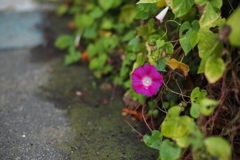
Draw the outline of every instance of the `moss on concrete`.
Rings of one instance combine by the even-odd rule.
[[[86,66],[82,65],[74,65],[67,67],[62,65],[61,61],[57,60],[53,67],[53,71],[50,76],[49,83],[42,87],[42,92],[44,92],[45,97],[54,102],[56,107],[67,111],[67,118],[69,122],[70,130],[61,138],[66,140],[62,142],[54,144],[55,148],[65,154],[70,159],[128,159],[145,160],[156,159],[158,155],[157,151],[149,148],[142,142],[140,142],[141,137],[140,137],[124,122],[122,120],[121,110],[124,106],[121,95],[116,91],[115,99],[111,102],[112,90],[103,90],[100,86],[102,82],[107,82],[106,78],[101,80],[94,78],[92,72],[88,70]],[[82,92],[83,96],[77,96],[76,92]],[[92,82],[96,83],[97,87],[92,86]],[[135,122],[134,126],[136,127],[140,125]]]

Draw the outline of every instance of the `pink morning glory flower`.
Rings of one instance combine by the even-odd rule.
[[[169,8],[170,7],[167,7],[161,11],[156,17],[157,20],[161,23],[162,23],[165,16]]]
[[[155,66],[151,65],[144,65],[143,67],[137,68],[133,71],[132,76],[132,86],[135,92],[139,94],[143,94],[147,96],[151,96],[157,93],[160,86],[162,85],[163,81],[162,75],[156,70]]]

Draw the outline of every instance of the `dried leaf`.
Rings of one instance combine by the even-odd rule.
[[[89,52],[85,51],[81,54],[81,60],[84,61],[89,61],[90,59],[88,55],[88,53]]]
[[[177,59],[171,59],[167,61],[166,65],[167,65],[169,69],[175,72],[181,76],[183,77],[187,77],[188,75],[189,70],[190,70],[188,65],[185,64],[176,60]]]

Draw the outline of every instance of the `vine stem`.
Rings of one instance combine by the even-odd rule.
[[[137,133],[142,137],[144,136],[136,130],[126,119],[121,119],[124,121]]]
[[[177,79],[175,79],[172,75],[172,77],[176,83],[181,93],[182,98],[184,102],[189,103],[191,103],[186,101],[185,100],[183,94],[183,93],[180,86],[179,85],[177,81]]]
[[[190,97],[176,92],[167,87],[165,83],[163,83],[164,85],[167,89],[168,90],[173,93],[177,94],[181,96],[190,98]]]
[[[144,111],[145,105],[143,105],[142,108],[142,117],[146,125],[152,133],[152,130],[148,124],[147,123],[146,119],[144,115]]]
[[[162,39],[165,35],[166,37],[167,31],[167,29],[166,24],[169,22],[174,22],[180,26],[181,24],[174,20],[168,20],[167,22],[166,20],[165,26],[166,30],[165,34],[160,38]]]

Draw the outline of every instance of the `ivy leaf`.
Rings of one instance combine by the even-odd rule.
[[[88,54],[90,57],[91,58],[95,56],[97,54],[98,50],[96,46],[97,45],[95,45],[91,43],[91,45],[90,43],[87,47],[87,50]]]
[[[198,21],[196,20],[194,20],[191,25],[188,21],[185,22],[181,25],[179,35],[180,39],[180,43],[185,53],[186,56],[190,50],[193,49],[198,42],[199,38],[197,33],[198,33],[200,27]]]
[[[159,150],[161,142],[163,138],[164,137],[162,137],[160,132],[156,130],[153,130],[152,133],[152,135],[150,136],[146,134],[145,136],[144,134],[143,140],[145,144],[149,147]]]
[[[212,29],[210,28],[215,27],[220,30],[224,24],[225,23],[225,19],[220,19],[214,22],[210,25],[205,27],[200,27],[198,34],[199,38],[198,46],[199,54],[199,55],[202,59],[207,53],[211,53],[208,51],[212,50],[213,47],[215,42],[218,37],[218,34],[215,33],[210,30]]]
[[[201,100],[200,103],[200,111],[202,114],[207,116],[213,113],[215,108],[219,103],[219,101],[214,100],[205,98]]]
[[[75,25],[79,28],[84,29],[91,26],[93,24],[94,20],[90,15],[86,14],[76,14],[74,18],[74,21]]]
[[[148,33],[150,34],[156,32],[155,28],[154,30],[154,25],[155,21],[152,17],[151,19],[149,19],[147,24],[148,28]]]
[[[176,160],[180,157],[181,153],[181,148],[174,143],[175,142],[170,142],[170,140],[169,139],[165,139],[162,143],[160,147],[160,156],[162,160]]]
[[[176,138],[174,139],[179,147],[186,148],[189,146],[190,142],[189,136],[187,135],[182,137]]]
[[[122,1],[118,1],[108,0],[98,0],[99,5],[106,11],[112,8],[114,8],[118,6],[122,3]]]
[[[159,0],[141,0],[139,1],[135,4],[144,3],[155,3],[161,1]]]
[[[113,28],[114,22],[113,24],[113,19],[110,17],[105,17],[101,20],[101,24],[100,28],[106,30],[111,30],[109,29]]]
[[[143,38],[143,39],[147,40],[149,35],[148,32],[148,26],[146,25],[142,25],[138,27],[137,28],[137,35]]]
[[[180,113],[182,110],[183,109],[179,106],[173,106],[175,107],[171,107],[168,111],[167,117],[178,117]]]
[[[100,55],[98,56],[100,57],[96,57],[91,60],[89,66],[90,69],[97,69],[102,68],[107,60],[107,58],[108,58],[106,54],[102,54]]]
[[[201,5],[202,6],[207,3],[208,4],[209,3],[214,9],[215,10],[218,12],[218,10],[219,12],[222,5],[222,0],[195,0],[195,3]]]
[[[169,117],[163,121],[161,128],[162,135],[169,138],[177,138],[182,137],[188,134],[191,127],[188,125],[193,123],[193,119],[187,116],[183,116],[181,117]]]
[[[160,71],[166,72],[165,68],[166,64],[166,60],[165,62],[162,58],[161,60],[159,60],[156,66],[156,68],[159,72]]]
[[[130,30],[130,31],[126,33],[122,39],[122,41],[128,41],[134,38],[135,34],[136,34],[136,30]]]
[[[66,13],[68,10],[69,8],[70,7],[64,4],[62,4],[58,6],[56,10],[56,13],[61,16],[62,15]]]
[[[127,50],[130,51],[135,52],[139,50],[140,48],[140,39],[139,38],[135,38],[130,41],[129,42],[127,46]]]
[[[175,15],[175,17],[179,17],[185,14],[190,10],[194,3],[194,0],[165,0],[168,6],[170,6],[172,8],[173,12]]]
[[[80,60],[81,52],[77,50],[76,50],[74,45],[73,45],[68,49],[68,53],[65,57],[64,62],[65,65],[69,65],[76,62]]]
[[[135,63],[134,62],[132,71],[133,73],[134,69],[141,67],[144,63],[144,54],[143,53],[139,53],[137,56]]]
[[[138,5],[137,6],[137,14],[135,18],[136,19],[141,19],[145,20],[152,16],[154,16],[159,9],[156,5],[157,4],[151,3],[143,3]]]
[[[165,50],[167,54],[172,54],[174,50],[173,44],[171,43],[165,43],[164,47],[163,47]]]
[[[206,63],[209,58],[209,57],[213,57],[216,58],[221,57],[223,50],[223,42],[219,41],[217,41],[214,45],[211,50],[206,53],[202,59],[198,70],[198,73],[204,73],[205,71],[205,69]]]
[[[158,39],[156,42],[157,47],[158,49],[162,47],[163,45],[164,47],[165,41],[164,40]]]
[[[201,27],[203,27],[207,26],[211,24],[215,21],[220,17],[220,13],[217,13],[212,6],[211,3],[207,3],[204,9],[203,15],[202,15],[200,20],[199,22]]]
[[[128,25],[129,25],[133,22],[134,18],[135,17],[137,13],[137,9],[135,5],[131,4],[127,4],[122,7],[121,8],[120,16],[119,17],[119,21],[123,21],[124,22]]]
[[[61,35],[60,38],[59,36],[55,42],[55,47],[59,48],[60,49],[64,49],[68,47],[72,44],[74,43],[74,38],[72,36],[68,35]]]
[[[89,27],[84,31],[83,36],[85,38],[93,38],[97,36],[96,26],[94,25],[90,27]]]
[[[231,28],[231,34],[230,32],[228,39],[229,37],[230,44],[234,46],[240,46],[240,33],[239,29],[240,23],[239,19],[240,13],[240,8],[238,8],[238,9],[234,11],[232,15],[231,15],[227,21],[227,26],[228,24]]]
[[[213,136],[206,138],[204,141],[204,143],[208,152],[213,156],[220,160],[230,160],[231,158],[231,148],[229,144],[226,140],[221,137],[214,137]]]
[[[100,18],[104,13],[104,12],[101,8],[96,6],[97,7],[93,7],[95,8],[90,12],[90,16],[95,19],[98,18]]]
[[[201,104],[200,106],[200,101],[207,96],[207,92],[204,90],[202,90],[200,91],[199,87],[196,87],[196,89],[195,87],[191,93],[190,97],[192,105],[190,111],[190,115],[195,118],[198,118],[200,114],[200,110]]]
[[[211,56],[211,58],[210,56],[206,62],[205,71],[205,73],[206,77],[209,83],[214,83],[219,80],[222,76],[224,72],[226,67],[223,60],[221,59],[223,58],[217,58],[213,56]]]

